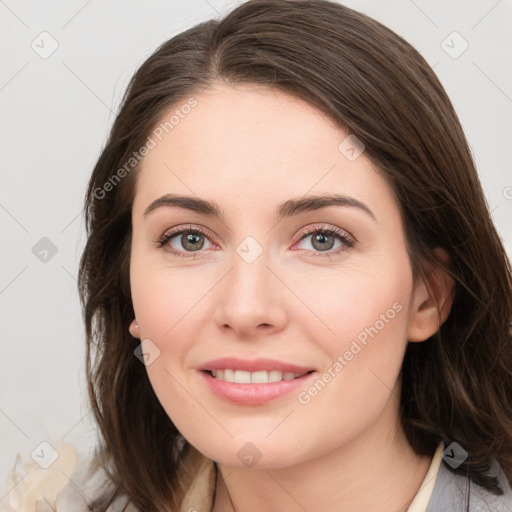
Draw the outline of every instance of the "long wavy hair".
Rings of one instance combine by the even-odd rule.
[[[176,511],[183,496],[184,461],[195,449],[184,440],[160,404],[149,381],[144,365],[133,354],[140,341],[131,336],[127,329],[134,317],[129,280],[131,236],[131,215],[138,164],[131,169],[125,165],[145,143],[164,113],[215,82],[261,84],[290,93],[312,104],[365,144],[365,153],[394,190],[401,212],[414,280],[426,277],[432,269],[442,267],[456,282],[451,313],[439,330],[425,342],[408,344],[402,366],[401,423],[411,446],[417,455],[432,455],[440,442],[458,442],[470,456],[454,471],[467,476],[495,494],[502,494],[497,479],[488,474],[494,458],[512,483],[512,283],[510,263],[490,215],[472,156],[455,110],[434,72],[414,48],[394,32],[370,18],[337,3],[321,0],[251,0],[239,6],[222,19],[203,22],[165,42],[141,65],[130,82],[107,141],[92,172],[85,199],[87,242],[80,262],[79,285],[87,340],[86,365],[89,399],[100,431],[96,454],[111,484],[89,508],[101,512],[120,496],[143,511]],[[443,247],[450,257],[448,264],[438,259],[433,249]]]

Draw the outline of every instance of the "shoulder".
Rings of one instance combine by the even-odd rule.
[[[450,470],[446,462],[443,460],[438,473],[432,496],[429,502],[426,512],[435,512],[447,510],[455,510],[475,512],[512,512],[512,488],[499,464],[494,460],[491,469],[491,475],[497,476],[500,487],[503,491],[503,495],[496,495],[471,481],[465,476],[457,474]]]
[[[22,461],[21,453],[17,455],[8,483],[9,492],[5,498],[0,504],[0,512],[89,512],[88,503],[102,493],[110,481],[96,458],[89,454],[78,451],[68,443],[60,442],[53,446],[48,444],[26,461]],[[125,504],[118,499],[108,508],[108,512],[120,512]],[[126,507],[126,512],[137,512],[135,508]]]

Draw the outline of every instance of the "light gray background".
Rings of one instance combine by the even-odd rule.
[[[84,358],[84,338],[76,284],[78,260],[85,241],[81,211],[87,180],[105,140],[126,85],[138,66],[164,41],[199,22],[223,15],[241,2],[213,0],[120,1],[102,0],[49,2],[0,0],[0,38],[1,164],[0,217],[2,240],[0,275],[0,501],[7,491],[7,476],[18,451],[26,460],[39,442],[63,439],[89,452],[96,436],[85,399]],[[377,19],[411,42],[434,68],[454,104],[472,148],[492,214],[510,254],[512,246],[512,182],[511,168],[512,58],[511,44],[512,2],[508,0],[396,0],[363,0],[342,2]],[[45,236],[57,247],[57,253],[43,262],[31,250]],[[470,45],[465,52],[453,59],[464,43],[455,31]],[[59,44],[55,52],[47,57],[52,45]]]

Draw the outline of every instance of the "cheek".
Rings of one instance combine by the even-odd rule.
[[[358,340],[362,344],[378,336],[381,342],[403,344],[408,321],[406,309],[409,302],[412,285],[412,278],[407,260],[397,257],[397,261],[386,260],[373,261],[371,265],[348,266],[338,271],[331,269],[327,272],[308,275],[295,281],[295,288],[318,318],[317,326],[326,334],[326,347],[330,353],[337,353],[341,350],[347,350],[352,340]]]
[[[179,430],[187,432],[187,436],[193,436],[196,429],[202,430],[201,424],[196,425],[188,419],[200,416],[201,410],[187,391],[191,386],[188,379],[190,375],[183,371],[183,363],[196,337],[191,326],[198,325],[201,306],[201,300],[209,286],[205,288],[205,278],[201,279],[190,269],[176,269],[162,268],[158,265],[152,266],[148,261],[132,257],[131,286],[132,299],[138,322],[140,326],[141,340],[149,339],[158,347],[159,353],[146,368],[150,382],[160,402],[173,422]]]
[[[200,277],[192,267],[173,268],[164,266],[161,262],[154,264],[150,258],[138,258],[136,254],[132,256],[131,269],[131,291],[134,308],[141,331],[141,337],[159,340],[160,344],[175,337],[175,329],[181,328],[188,323],[193,322],[201,301],[209,286],[205,273]],[[180,336],[180,340],[188,337]]]
[[[317,321],[311,324],[306,335],[327,355],[327,363],[322,380],[314,389],[306,390],[303,402],[316,402],[319,411],[331,407],[334,397],[343,410],[365,409],[369,414],[383,406],[398,378],[406,346],[409,321],[409,304],[412,281],[408,260],[397,256],[395,261],[381,261],[374,271],[366,271],[361,268],[352,268],[333,274],[329,278],[308,280],[308,301],[321,323]],[[306,291],[306,281],[301,285]]]

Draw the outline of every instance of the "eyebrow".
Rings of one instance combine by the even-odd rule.
[[[352,197],[341,194],[333,194],[331,195],[316,195],[290,199],[280,204],[276,210],[276,214],[279,219],[293,216],[298,214],[332,206],[352,207],[359,209],[364,212],[376,222],[376,217],[367,205],[360,201]],[[162,207],[177,207],[224,220],[225,217],[221,209],[216,202],[190,196],[183,196],[172,194],[166,194],[152,202],[144,211],[143,216],[145,217],[152,212]]]

